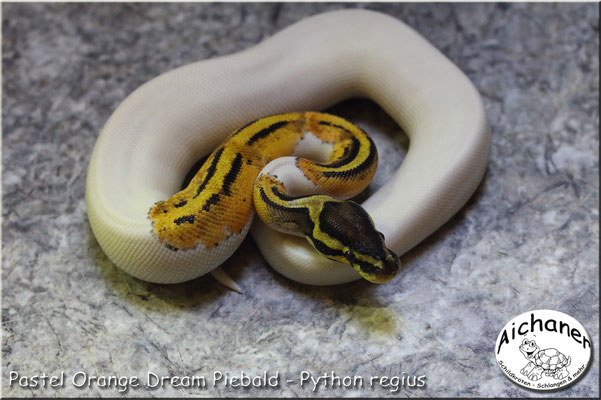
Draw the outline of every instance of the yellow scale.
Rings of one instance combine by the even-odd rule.
[[[249,123],[236,131],[211,154],[187,187],[166,200],[156,203],[149,212],[154,232],[162,243],[174,251],[183,251],[201,246],[207,250],[217,246],[232,234],[240,233],[254,215],[254,208],[265,223],[276,230],[305,237],[317,251],[330,259],[350,264],[366,279],[373,282],[386,282],[395,276],[401,266],[398,257],[386,247],[383,235],[376,230],[372,220],[361,206],[349,200],[339,200],[325,195],[291,196],[286,190],[285,184],[276,177],[260,171],[272,160],[293,154],[306,132],[310,132],[322,142],[332,145],[328,162],[321,163],[298,157],[295,164],[305,177],[322,191],[338,198],[348,198],[357,194],[369,184],[377,168],[377,152],[374,143],[362,129],[339,117],[315,112],[300,112],[270,116]]]

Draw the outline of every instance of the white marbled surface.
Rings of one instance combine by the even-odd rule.
[[[579,383],[550,396],[591,397],[599,396],[599,79],[599,4],[302,4],[3,4],[2,191],[2,395],[7,396],[410,396],[525,397],[543,395],[521,389],[506,379],[495,363],[493,348],[497,333],[510,318],[531,309],[550,308],[570,314],[585,326],[593,340],[594,363]],[[181,64],[238,51],[311,14],[347,6],[373,8],[402,19],[427,37],[472,79],[483,95],[493,132],[492,154],[486,178],[468,204],[440,230],[402,258],[405,269],[392,283],[378,286],[360,282],[320,289],[293,283],[269,269],[250,237],[224,267],[246,291],[243,295],[227,291],[209,277],[173,286],[146,284],[119,271],[101,252],[88,226],[84,197],[85,171],[95,139],[110,113],[128,93],[150,78]],[[133,389],[124,395],[115,388],[76,389],[68,380],[79,370],[91,375],[146,378],[148,371],[167,376],[204,375],[210,378],[215,370],[237,375],[242,370],[251,375],[279,371],[282,382],[278,389],[244,389],[232,387]],[[374,132],[383,160],[374,187],[380,186],[399,164],[408,144],[390,119],[372,102],[357,99],[336,107],[336,111]],[[389,388],[319,389],[299,385],[298,378],[303,369],[315,374],[426,376],[425,388],[402,387],[393,394]],[[62,388],[25,388],[9,384],[10,370],[25,376],[66,373]]]

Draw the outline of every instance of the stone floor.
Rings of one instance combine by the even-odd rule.
[[[507,380],[496,364],[493,347],[502,325],[520,313],[541,307],[563,311],[583,323],[593,340],[593,364],[580,382],[549,396],[592,397],[599,396],[599,117],[599,4],[271,4],[9,4],[3,4],[2,193],[2,392],[3,396],[408,396],[526,397],[544,395],[527,391]],[[176,66],[245,49],[303,17],[346,6],[376,9],[404,20],[432,42],[471,78],[482,93],[491,124],[493,139],[489,170],[477,193],[455,217],[424,242],[402,257],[404,270],[392,283],[378,286],[360,282],[325,289],[292,283],[269,268],[250,237],[224,267],[246,291],[242,295],[226,290],[208,276],[183,284],[168,286],[143,283],[119,271],[100,250],[89,228],[84,199],[85,171],[96,137],[111,112],[128,93],[149,79]],[[381,185],[401,161],[409,143],[396,126],[373,102],[353,99],[334,109],[374,133],[384,160],[373,187]],[[207,377],[205,388],[131,388],[125,395],[116,388],[75,388],[70,379],[78,372],[96,376],[139,377],[144,384],[149,371],[158,375]],[[405,376],[410,384],[416,376],[425,375],[425,387],[319,388],[298,384],[303,370],[316,375],[333,372],[339,376]],[[281,387],[241,389],[211,384],[214,371],[236,375],[280,374]],[[9,384],[10,370],[24,376],[65,374],[65,382],[61,388],[23,388]]]

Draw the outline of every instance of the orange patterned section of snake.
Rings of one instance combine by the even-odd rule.
[[[307,178],[334,195],[357,193],[364,188],[374,175],[377,164],[377,155],[373,142],[361,129],[341,118],[326,114],[309,112],[275,115],[253,121],[232,133],[228,139],[212,153],[187,187],[166,200],[158,202],[150,209],[149,216],[153,231],[163,244],[174,250],[192,249],[201,246],[208,249],[216,246],[230,235],[241,232],[253,215],[253,185],[262,168],[273,159],[293,154],[295,147],[308,131],[325,143],[334,144],[328,163],[320,163],[298,158],[297,165]]]
[[[316,118],[309,119],[308,123],[311,130],[314,134],[325,142],[334,143],[334,147],[328,163],[318,163],[305,159],[299,159],[297,165],[311,181],[324,188],[333,196],[351,197],[359,193],[365,186],[365,182],[370,182],[376,172],[377,164],[377,152],[376,147],[372,140],[365,132],[355,125],[341,118],[335,117],[327,120]]]

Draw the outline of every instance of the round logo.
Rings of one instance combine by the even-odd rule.
[[[562,388],[575,382],[585,372],[591,357],[591,339],[585,329],[578,321],[566,314],[551,310],[534,310],[522,314],[509,321],[500,332],[496,342],[495,351],[497,362],[501,369],[509,379],[525,388],[542,391]]]

